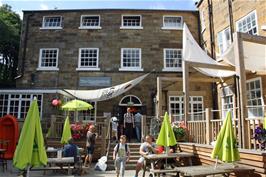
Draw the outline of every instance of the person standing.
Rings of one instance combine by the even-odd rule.
[[[125,133],[129,143],[131,140],[133,129],[135,125],[134,124],[134,117],[132,113],[130,112],[130,108],[127,108],[127,113],[124,114],[124,123]]]
[[[138,110],[134,117],[135,123],[135,127],[136,135],[138,142],[141,142],[141,128],[142,114],[140,114],[139,110]]]
[[[116,173],[117,177],[119,177],[119,175],[120,173],[122,177],[124,177],[125,169],[126,162],[128,162],[130,157],[130,151],[129,147],[126,143],[126,137],[125,135],[121,135],[120,137],[120,141],[115,147],[113,153],[113,158],[115,165]]]
[[[95,132],[95,128],[94,125],[91,125],[89,128],[88,132],[87,133],[87,142],[86,140],[87,154],[85,158],[84,165],[84,166],[88,166],[87,163],[89,160],[89,167],[91,167],[93,152],[94,154],[95,143],[97,136]]]

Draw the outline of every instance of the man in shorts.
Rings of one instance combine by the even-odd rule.
[[[95,130],[95,128],[92,124],[89,128],[89,131],[87,133],[87,139],[86,144],[87,150],[87,154],[85,158],[84,166],[88,166],[91,167],[93,152],[94,154],[95,142],[97,136],[95,132],[94,134]],[[89,161],[89,164],[86,163]]]
[[[139,172],[142,168],[144,163],[144,157],[142,156],[152,154],[156,154],[158,153],[156,148],[156,144],[153,141],[153,137],[151,135],[147,135],[145,138],[145,142],[141,144],[139,153],[140,153],[141,156],[137,163],[136,168],[135,176],[133,177],[137,177]]]

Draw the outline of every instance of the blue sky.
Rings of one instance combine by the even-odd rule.
[[[36,1],[28,0],[0,0],[0,6],[3,4],[8,4],[12,6],[12,9],[22,16],[22,10],[43,10],[56,9],[54,8],[61,9],[84,9],[107,8],[122,8],[143,9],[161,9],[184,10],[196,10],[194,4],[196,0],[139,0],[75,0],[77,1],[69,0],[34,0]]]

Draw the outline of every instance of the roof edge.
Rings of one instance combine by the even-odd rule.
[[[66,12],[77,11],[161,11],[178,12],[196,12],[199,10],[195,9],[197,10],[181,10],[175,9],[177,10],[173,9],[122,9],[106,8],[100,9],[96,8],[98,9],[59,9],[43,10],[22,10],[22,12],[61,12],[68,11]]]

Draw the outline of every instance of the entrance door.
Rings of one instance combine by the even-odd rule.
[[[147,110],[142,108],[147,106],[143,106],[141,101],[137,96],[133,95],[127,95],[120,100],[119,105],[117,110],[119,115],[119,121],[118,136],[125,134],[125,130],[123,126],[124,119],[124,115],[127,111],[127,108],[130,107],[132,111],[133,114],[135,115],[138,110],[143,116],[143,113],[145,113],[141,110]],[[137,140],[136,131],[135,127],[133,130],[131,140],[132,138],[135,143]],[[141,131],[140,134],[141,136]]]

